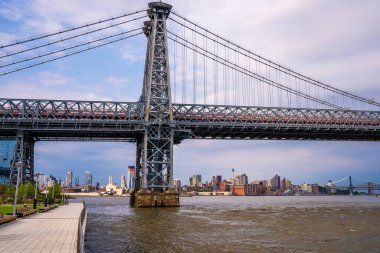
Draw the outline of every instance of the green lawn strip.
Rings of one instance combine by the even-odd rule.
[[[13,213],[13,205],[0,205],[0,212],[2,212],[4,216],[5,215],[9,213]],[[38,205],[37,206],[37,211],[39,212],[40,209],[45,207],[43,203]],[[24,206],[22,203],[21,205],[17,205],[16,209],[17,208],[24,208]],[[27,207],[31,209],[33,209],[33,205],[28,204]]]
[[[5,215],[9,213],[13,213],[13,205],[0,205],[0,212],[4,213],[2,214]],[[17,208],[21,208],[24,206],[22,205],[17,205]]]

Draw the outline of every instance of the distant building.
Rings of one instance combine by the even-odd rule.
[[[256,179],[255,178],[252,182],[252,184],[259,184],[260,180]]]
[[[214,176],[213,175],[212,180],[211,184],[214,191],[216,191],[220,189],[220,185],[222,181],[222,176],[220,175],[215,175],[217,176]]]
[[[233,195],[238,196],[252,196],[265,195],[266,193],[266,188],[263,183],[264,182],[259,182],[259,184],[251,184],[239,185],[235,185],[233,189]]]
[[[235,185],[247,185],[248,183],[248,176],[247,178],[246,174],[241,174],[243,175],[239,175],[235,177]]]
[[[290,190],[291,188],[291,181],[287,179],[284,177],[281,181],[281,189],[284,190]]]
[[[77,175],[75,178],[75,185],[76,187],[80,186],[79,182],[79,178]]]
[[[312,193],[312,185],[310,184],[305,183],[301,185],[301,188],[302,192],[307,193]]]
[[[47,176],[46,176],[42,174],[40,174],[37,179],[38,184],[38,188],[40,189],[44,188],[47,184],[46,181],[47,183]]]
[[[73,185],[72,184],[73,175],[72,171],[68,171],[66,177],[66,185],[68,188],[72,188]]]
[[[92,184],[92,182],[93,178],[92,173],[88,172],[90,171],[85,171],[85,180],[84,185],[87,186],[91,186]]]
[[[231,182],[226,181],[228,180],[223,180],[220,185],[220,191],[225,192],[229,192],[231,190],[230,186]]]
[[[280,176],[277,175],[277,174],[270,180],[271,182],[271,187],[275,190],[277,190],[281,188],[280,180]]]
[[[5,141],[0,141],[0,183],[4,185],[6,185],[7,184],[9,180],[10,172],[11,165],[13,161],[13,153],[15,146],[15,141],[3,140]]]
[[[175,191],[180,192],[181,192],[181,180],[177,179],[174,179],[174,187]]]
[[[192,186],[195,187],[200,187],[204,186],[202,184],[202,180],[201,175],[197,174],[199,175],[193,175],[192,180]]]
[[[193,177],[189,177],[188,180],[188,184],[190,187],[193,186]]]
[[[124,189],[128,188],[126,186],[126,182],[125,175],[122,175],[121,178],[121,183],[120,187],[123,189]]]
[[[127,183],[127,188],[130,189],[134,189],[135,187],[136,171],[136,170],[135,166],[128,166]]]
[[[110,174],[109,179],[109,181],[107,185],[106,186],[106,193],[111,195],[116,194],[117,188],[118,188],[117,184],[114,184],[113,182],[113,178]]]

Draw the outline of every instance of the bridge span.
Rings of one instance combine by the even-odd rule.
[[[187,104],[173,104],[173,123],[175,127],[175,136],[176,142],[189,138],[234,139],[272,139],[295,140],[365,140],[372,141],[380,139],[380,112],[329,109],[287,108],[207,105]],[[144,132],[144,117],[145,105],[140,102],[122,102],[49,100],[15,99],[0,99],[1,136],[8,137],[16,136],[18,131],[23,130],[36,140],[89,140],[93,139],[126,140],[136,141]]]

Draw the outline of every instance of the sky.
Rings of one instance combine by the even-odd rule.
[[[168,0],[176,12],[256,53],[297,71],[333,86],[358,95],[380,101],[380,30],[379,1],[329,0],[286,0],[243,0],[214,0],[202,1]],[[270,179],[276,174],[290,179],[295,183],[325,183],[330,179],[334,181],[350,175],[362,181],[380,182],[380,142],[276,141],[252,141],[186,140],[174,147],[174,177],[182,180],[184,185],[192,174],[201,174],[203,181],[210,180],[213,175],[222,175],[224,179],[232,176],[231,168],[235,168],[235,174],[245,173],[249,179]],[[34,98],[125,101],[137,101],[141,92],[146,45],[146,38],[142,36],[23,71],[0,77],[0,98]],[[48,33],[145,8],[149,1],[115,0],[111,1],[89,0],[26,0],[12,1],[2,0],[0,4],[0,44],[41,34]],[[131,143],[91,142],[37,142],[35,148],[35,171],[64,178],[67,171],[71,169],[83,184],[85,171],[92,171],[95,181],[105,184],[110,173],[118,184],[120,175],[126,173],[128,165],[135,165],[135,145]]]

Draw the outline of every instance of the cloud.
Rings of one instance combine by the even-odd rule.
[[[49,71],[44,71],[39,74],[41,80],[41,84],[46,87],[54,86],[61,86],[69,83],[74,81],[73,79],[62,75],[62,74],[47,72]]]
[[[136,45],[126,44],[124,44],[120,49],[121,54],[122,58],[126,60],[130,63],[132,63],[145,60],[145,54],[142,52],[141,47],[140,47],[136,49]]]
[[[105,81],[110,84],[115,86],[119,86],[129,82],[131,81],[125,78],[120,78],[113,76],[109,76]]]
[[[23,16],[23,15],[19,8],[21,7],[16,3],[12,3],[12,4],[5,2],[4,2],[0,4],[0,16],[5,18],[11,21],[16,21],[20,20]]]

